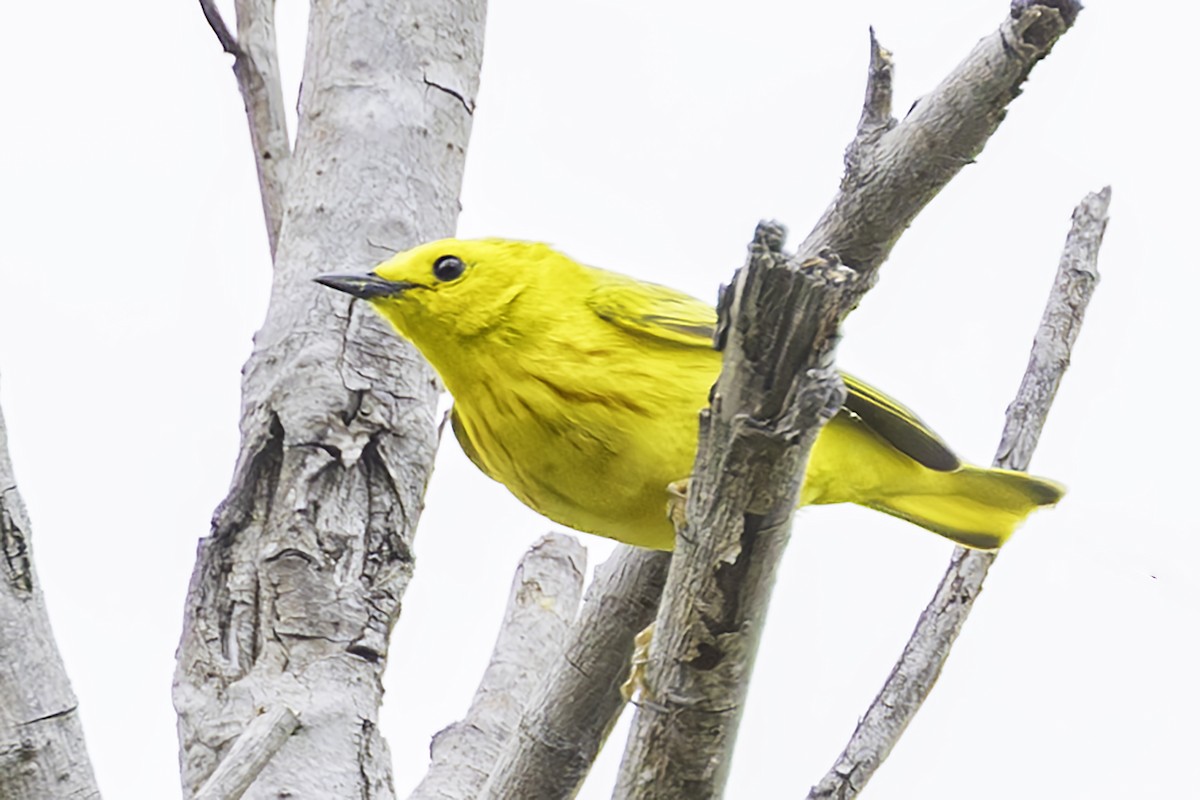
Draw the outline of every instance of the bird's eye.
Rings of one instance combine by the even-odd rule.
[[[440,281],[447,282],[455,279],[462,275],[466,267],[463,261],[455,255],[446,255],[438,258],[433,265],[433,275]]]

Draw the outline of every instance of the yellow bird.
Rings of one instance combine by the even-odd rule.
[[[675,530],[666,516],[667,485],[690,475],[698,443],[698,415],[721,368],[721,354],[711,347],[716,314],[707,304],[671,289],[585,265],[544,244],[498,239],[467,240],[443,239],[398,254],[364,275],[325,275],[316,281],[366,301],[426,356],[453,397],[452,427],[469,459],[528,506],[562,525],[648,548],[672,550]],[[801,504],[856,503],[908,520],[970,548],[998,548],[1032,510],[1058,502],[1065,490],[1054,482],[1022,473],[965,465],[912,411],[860,380],[844,374],[848,395],[843,409],[823,429],[812,450],[800,500]]]

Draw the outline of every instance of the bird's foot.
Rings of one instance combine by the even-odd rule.
[[[653,622],[635,636],[634,643],[635,647],[631,659],[631,666],[628,678],[619,688],[623,699],[628,702],[636,696],[643,698],[652,698],[652,694],[646,681],[647,665],[649,661],[649,651],[653,636],[655,625]]]
[[[686,505],[691,477],[672,482],[667,487],[668,499],[666,505],[666,512],[668,518],[677,530],[683,527],[686,522]]]

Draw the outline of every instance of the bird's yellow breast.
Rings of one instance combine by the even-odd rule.
[[[631,347],[628,337],[615,330],[624,341],[605,341],[613,337],[613,327],[597,319],[593,330],[587,321],[572,340],[551,337],[533,347],[490,348],[468,359],[481,369],[468,371],[446,366],[439,371],[455,399],[456,432],[465,450],[489,476],[505,485],[523,502],[558,523],[640,546],[671,549],[675,533],[666,516],[667,485],[690,474],[697,446],[698,417],[720,366],[719,353],[649,340]]]

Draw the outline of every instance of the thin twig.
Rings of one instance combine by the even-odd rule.
[[[888,679],[862,718],[836,763],[808,795],[810,800],[847,800],[857,795],[878,769],[932,689],[997,554],[957,548],[943,578]],[[1070,350],[1078,334],[1089,299],[1098,280],[1097,259],[1107,221],[1110,188],[1089,195],[1076,207],[1053,287],[1032,348],[1028,366],[1015,400],[1009,407],[1000,446],[993,465],[1022,471],[1027,468],[1039,435],[1069,361]]]
[[[259,181],[262,205],[272,260],[275,256],[282,221],[287,172],[291,153],[279,70],[274,21],[274,0],[237,0],[236,7],[238,37],[231,34],[213,0],[200,0],[202,11],[224,50],[234,56],[233,70],[244,102]]]
[[[203,13],[210,26],[217,37],[224,51],[235,56],[239,56],[241,51],[236,40],[229,30],[213,0],[200,0],[200,4]]]

